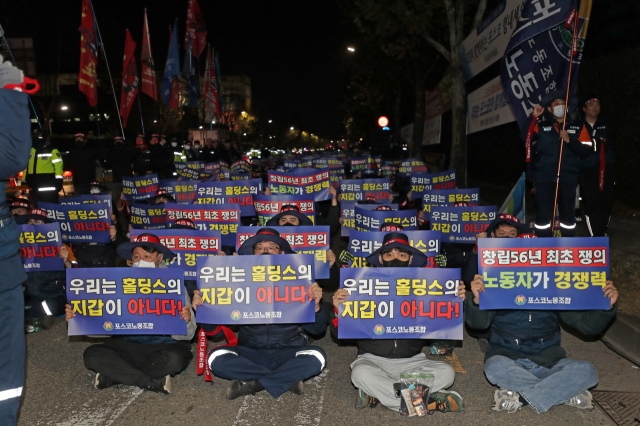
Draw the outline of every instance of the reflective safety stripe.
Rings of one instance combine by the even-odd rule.
[[[535,228],[540,229],[547,229],[551,227],[551,223],[550,223],[546,225],[542,225],[534,224]]]
[[[56,159],[52,160],[52,163],[55,163],[62,162],[62,159]]]
[[[304,351],[300,351],[296,352],[296,357],[300,355],[303,355],[314,356],[320,361],[321,365],[321,370],[324,369],[325,365],[325,359],[323,355],[318,351],[314,350],[302,350]]]
[[[573,225],[566,225],[562,223],[560,223],[560,225],[562,228],[569,229],[574,229],[576,226],[575,222]]]
[[[237,353],[230,350],[223,349],[217,350],[212,351],[208,359],[208,363],[210,367],[214,359],[218,356],[228,354],[232,354],[236,356],[238,356],[238,354]]]
[[[47,301],[42,301],[42,303],[41,303],[46,314],[50,316],[53,315],[48,306],[46,302]]]
[[[9,399],[13,398],[20,397],[22,393],[22,387],[18,387],[20,388],[16,388],[3,391],[0,391],[0,401],[8,400]]]
[[[183,155],[179,152],[174,152],[174,155],[178,156],[182,156]]]
[[[54,187],[41,187],[43,188],[38,188],[38,191],[42,192],[49,191],[54,191],[57,189]]]
[[[46,154],[37,154],[37,157],[43,158],[44,157],[50,157],[53,155],[50,153]]]
[[[594,236],[590,221],[590,219],[588,215],[585,215],[587,226],[591,236],[593,237]]]
[[[55,178],[58,179],[63,179],[63,176],[61,175],[55,175]]]

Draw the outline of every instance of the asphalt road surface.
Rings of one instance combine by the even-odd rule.
[[[328,356],[328,363],[322,374],[305,382],[305,395],[299,396],[287,393],[275,400],[265,392],[231,401],[225,400],[226,380],[215,378],[213,384],[205,383],[203,377],[196,377],[193,360],[185,372],[173,378],[172,395],[162,395],[132,387],[110,388],[101,391],[93,388],[94,373],[85,369],[82,359],[83,350],[92,342],[87,338],[67,337],[65,321],[58,320],[52,329],[27,335],[27,376],[18,425],[102,426],[111,425],[280,425],[382,425],[435,422],[439,425],[604,425],[613,424],[599,408],[587,411],[567,406],[554,407],[548,413],[539,415],[527,407],[515,413],[495,412],[491,410],[494,389],[483,376],[483,355],[476,340],[466,335],[461,347],[454,351],[465,373],[457,373],[453,388],[463,396],[467,409],[461,413],[436,413],[427,419],[407,419],[381,406],[374,409],[354,410],[355,390],[350,381],[350,363],[356,356],[356,347],[337,346],[328,335],[314,343],[324,348]],[[595,364],[600,376],[599,390],[640,391],[640,372],[628,362],[611,352],[599,341],[585,342],[565,331],[563,335],[563,344],[570,356],[587,360]]]

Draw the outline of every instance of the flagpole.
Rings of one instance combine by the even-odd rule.
[[[112,90],[118,118],[122,134],[123,139],[126,139],[122,122],[120,115],[119,105],[116,96],[116,92],[114,87],[106,53],[103,40],[101,34],[93,5],[92,0],[88,0],[92,10],[94,22],[98,35],[103,55],[107,69]]]
[[[139,107],[139,112],[141,123],[142,130],[142,134],[146,136],[143,119],[141,104],[140,97],[140,91],[138,91],[137,96],[138,103]]]
[[[101,137],[100,124],[99,125],[100,117],[98,112],[98,108],[96,103],[95,108],[96,116],[96,120],[98,136],[99,138]]]
[[[566,125],[569,106],[569,100],[571,88],[571,80],[573,64],[573,58],[577,52],[577,31],[579,20],[579,12],[574,9],[574,26],[573,31],[571,55],[569,59],[569,70],[567,82],[567,89],[565,99],[564,119],[562,128],[562,132],[566,130]],[[560,139],[560,149],[557,173],[554,202],[553,207],[553,214],[551,224],[551,232],[553,237],[555,230],[555,220],[557,208],[557,204],[559,189],[561,168],[564,143],[565,143],[561,137]]]

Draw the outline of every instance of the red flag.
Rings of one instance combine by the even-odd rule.
[[[142,87],[141,91],[145,94],[157,101],[158,98],[156,78],[153,60],[151,50],[146,7],[145,10],[143,29],[143,37],[141,57],[142,69]]]
[[[172,109],[178,109],[179,107],[180,93],[180,86],[179,81],[176,77],[172,82],[170,98],[168,106]]]
[[[207,29],[197,0],[189,0],[187,18],[185,37],[185,50],[188,46],[189,40],[189,35],[191,38],[193,55],[199,58],[206,45]]]
[[[94,107],[97,103],[97,82],[96,78],[97,58],[97,47],[93,17],[91,9],[89,4],[89,0],[83,0],[82,9],[82,20],[79,29],[81,36],[81,44],[80,67],[78,78],[79,90],[85,94],[90,105]]]
[[[120,109],[120,115],[123,121],[123,127],[126,127],[128,116],[138,92],[139,80],[134,54],[135,52],[136,44],[133,40],[128,29],[126,29],[126,35],[125,48],[123,62],[123,82],[121,94]]]
[[[212,49],[209,47],[207,50],[207,56],[202,95],[206,100],[206,108],[209,113],[218,117],[220,116],[218,97],[215,78],[216,78],[214,60]]]

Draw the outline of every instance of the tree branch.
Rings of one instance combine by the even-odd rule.
[[[449,62],[451,62],[451,54],[444,46],[434,39],[425,31],[420,33],[421,37],[429,44],[435,49]]]
[[[480,0],[477,11],[475,16],[469,33],[467,36],[471,35],[473,33],[480,23],[483,17],[486,10],[487,2],[487,0]]]

